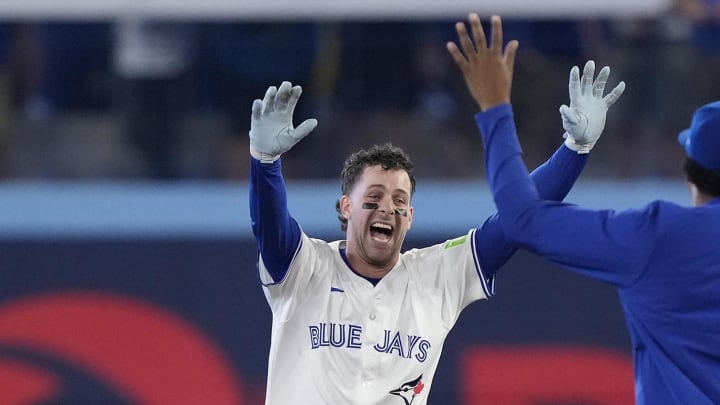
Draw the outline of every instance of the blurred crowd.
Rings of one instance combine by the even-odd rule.
[[[346,155],[358,147],[389,140],[405,148],[416,162],[419,177],[452,178],[482,175],[481,146],[472,115],[476,110],[444,46],[454,36],[453,21],[380,21],[262,22],[222,21],[202,22],[129,19],[109,22],[0,21],[0,179],[247,179],[251,100],[262,97],[267,87],[288,80],[303,86],[304,92],[295,114],[296,124],[311,116],[319,120],[318,128],[283,159],[287,178],[336,178]],[[569,69],[590,59],[613,68],[608,89],[622,79],[628,90],[610,112],[607,127],[588,168],[587,175],[617,178],[679,176],[677,133],[688,125],[693,109],[720,96],[720,0],[679,0],[665,14],[644,19],[522,20],[504,18],[506,38],[521,40],[514,80],[513,104],[529,167],[542,162],[563,140],[558,106],[566,102]]]

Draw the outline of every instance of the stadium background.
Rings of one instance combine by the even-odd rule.
[[[668,1],[536,2],[386,2],[220,2],[148,1],[130,6],[124,2],[75,0],[61,3],[31,0],[0,3],[0,196],[0,404],[262,404],[271,318],[255,273],[255,254],[247,207],[247,130],[250,102],[268,86],[288,78],[306,87],[297,118],[318,117],[321,126],[285,159],[291,211],[311,236],[329,239],[342,238],[333,208],[340,189],[336,179],[345,155],[356,147],[390,140],[408,149],[418,165],[417,217],[405,248],[435,243],[461,234],[494,211],[481,166],[482,149],[471,116],[474,108],[444,50],[444,41],[452,38],[452,23],[472,11],[503,14],[509,36],[521,39],[513,99],[529,166],[537,165],[560,144],[559,104],[565,103],[568,67],[590,58],[613,67],[612,80],[626,80],[629,89],[610,114],[607,129],[569,201],[600,208],[635,208],[656,197],[688,204],[679,169],[681,154],[674,135],[687,125],[692,110],[720,91],[708,72],[717,72],[718,54],[700,40],[694,22]],[[570,274],[529,253],[519,253],[500,271],[495,299],[470,305],[449,335],[431,393],[430,404],[498,403],[524,405],[628,404],[632,402],[632,368],[622,312],[611,287]],[[115,65],[119,22],[150,20],[173,29],[192,47],[181,47],[188,68],[170,80],[181,103],[171,106],[169,139],[137,144],[126,131],[127,105],[147,103],[146,94],[126,92],[134,83]],[[149,110],[129,117],[155,126],[153,103]]]

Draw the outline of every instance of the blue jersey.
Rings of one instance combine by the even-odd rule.
[[[544,200],[539,194],[524,165],[510,105],[504,104],[478,114],[476,118],[486,150],[486,170],[500,216],[500,221],[508,237],[526,248],[578,273],[609,283],[617,287],[624,312],[633,348],[636,385],[636,402],[640,405],[673,404],[691,405],[720,404],[720,198],[700,207],[685,207],[663,201],[654,201],[642,208],[622,211],[584,209],[574,205]]]

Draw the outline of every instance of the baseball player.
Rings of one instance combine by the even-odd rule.
[[[679,140],[687,155],[684,169],[694,207],[683,207],[660,199],[641,208],[617,212],[612,210],[591,210],[559,202],[547,201],[529,176],[522,160],[510,104],[510,85],[517,42],[511,41],[503,53],[501,22],[498,16],[492,17],[492,40],[487,47],[479,16],[472,14],[470,20],[474,42],[469,36],[463,23],[456,24],[461,50],[453,43],[448,43],[448,50],[462,70],[469,89],[482,111],[476,116],[486,151],[486,167],[502,224],[510,239],[571,270],[616,286],[624,311],[632,343],[635,371],[636,401],[637,405],[675,404],[720,405],[720,102],[710,103],[697,110],[689,129],[680,133]]]
[[[278,87],[270,86],[263,99],[253,101],[250,134],[251,167],[249,196],[252,227],[259,248],[258,271],[273,317],[266,404],[358,404],[425,405],[445,338],[463,309],[470,303],[493,296],[496,271],[516,249],[504,236],[496,214],[459,237],[430,247],[401,252],[401,247],[415,215],[411,201],[416,187],[412,162],[402,150],[390,144],[363,149],[348,157],[342,171],[342,194],[336,206],[342,229],[346,231],[346,240],[328,242],[307,236],[288,211],[285,186],[281,171],[281,156],[315,128],[317,121],[311,118],[293,127],[293,111],[301,94],[301,88],[285,81]],[[566,140],[550,159],[531,175],[543,197],[555,200],[563,199],[585,165],[590,149],[603,130],[608,103],[602,102],[602,108],[584,108],[599,103],[594,91],[578,96],[585,104],[561,109],[567,129]],[[610,71],[604,68],[593,82],[594,66],[590,62],[581,81],[602,91]],[[576,75],[570,77],[570,88],[579,86],[581,79]]]

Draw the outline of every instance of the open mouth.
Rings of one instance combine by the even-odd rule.
[[[392,226],[384,223],[377,222],[370,225],[370,233],[373,239],[384,242],[391,240],[394,231]]]

